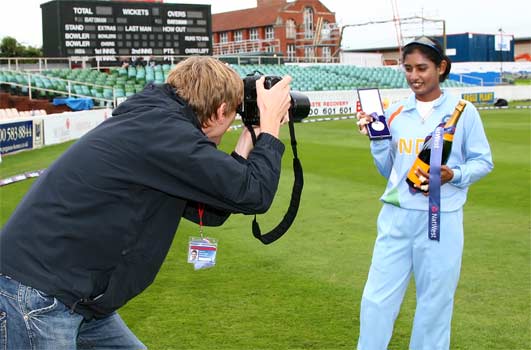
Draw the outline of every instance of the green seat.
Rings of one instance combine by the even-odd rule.
[[[115,88],[114,93],[115,93],[115,97],[117,97],[117,98],[126,96],[124,89],[120,88]]]
[[[111,88],[104,88],[103,91],[103,97],[106,99],[112,99],[113,97],[113,89]]]

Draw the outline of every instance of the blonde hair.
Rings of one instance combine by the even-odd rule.
[[[177,94],[189,104],[197,116],[201,126],[206,126],[209,120],[222,103],[226,103],[227,107],[224,113],[234,113],[237,109],[243,99],[243,82],[238,73],[229,66],[217,59],[207,56],[191,56],[177,64],[169,73],[166,82],[176,89]]]

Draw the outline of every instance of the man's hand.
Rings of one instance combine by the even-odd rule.
[[[254,146],[252,141],[252,137],[250,131],[244,126],[243,129],[235,148],[235,152],[242,157],[247,159],[248,156]],[[256,137],[260,134],[261,130],[259,126],[253,126]]]
[[[292,79],[290,76],[286,75],[277,83],[269,89],[264,89],[264,83],[265,77],[261,77],[256,81],[257,101],[257,105],[260,111],[260,127],[262,132],[268,133],[278,138],[281,124],[285,123],[289,119],[288,112],[291,105],[290,86]]]

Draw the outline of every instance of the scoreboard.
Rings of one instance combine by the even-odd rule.
[[[138,2],[79,0],[75,1],[55,0],[41,4],[43,32],[43,56],[50,57],[92,56],[101,61],[115,61],[124,56],[163,56],[186,55],[211,55],[212,49],[211,5],[173,4],[157,2]]]

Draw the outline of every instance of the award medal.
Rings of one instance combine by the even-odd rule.
[[[380,131],[384,130],[385,126],[385,124],[378,120],[377,120],[373,122],[372,121],[371,127],[376,131]]]

